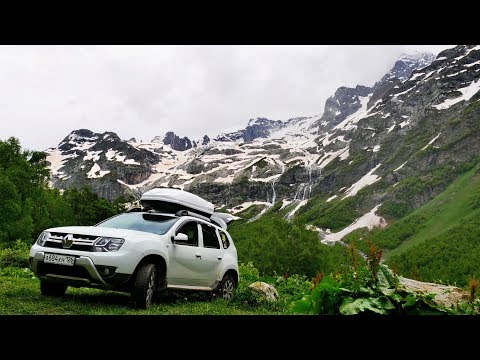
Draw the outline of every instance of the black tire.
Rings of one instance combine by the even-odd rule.
[[[54,282],[49,282],[44,280],[40,280],[40,290],[42,295],[47,296],[60,297],[64,295],[68,287],[66,284]]]
[[[142,265],[138,270],[135,278],[133,288],[131,292],[131,301],[132,307],[139,309],[147,309],[152,304],[153,300],[158,284],[159,273],[157,268],[154,264],[148,263]]]
[[[218,290],[218,298],[221,298],[228,301],[231,300],[234,294],[236,286],[236,281],[234,277],[230,274],[226,274],[219,285]]]

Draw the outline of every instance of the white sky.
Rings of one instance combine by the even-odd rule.
[[[20,139],[23,147],[40,150],[55,146],[74,129],[87,128],[95,132],[114,131],[123,139],[134,137],[147,141],[170,130],[180,135],[195,139],[207,134],[212,137],[226,130],[240,129],[250,118],[263,117],[285,120],[292,117],[322,114],[325,101],[339,86],[372,85],[384,75],[402,54],[420,51],[436,53],[452,45],[356,46],[201,46],[0,46],[0,140],[13,136]]]

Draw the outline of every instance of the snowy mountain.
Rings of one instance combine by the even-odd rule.
[[[48,149],[48,159],[51,164],[54,186],[63,188],[88,184],[100,195],[110,199],[115,198],[124,193],[139,195],[147,189],[157,186],[174,186],[192,191],[202,191],[205,186],[214,187],[218,184],[231,188],[240,184],[236,195],[227,195],[224,190],[214,191],[208,197],[217,204],[241,204],[246,199],[267,203],[275,197],[274,191],[269,184],[279,177],[282,172],[296,164],[309,165],[314,162],[317,145],[314,141],[317,135],[312,125],[318,120],[318,116],[309,118],[302,117],[283,121],[272,121],[261,118],[250,121],[247,130],[237,132],[256,138],[246,142],[242,136],[236,138],[231,134],[226,134],[211,140],[206,136],[199,142],[181,139],[171,132],[162,137],[156,137],[150,142],[123,141],[112,133],[97,134],[87,130],[75,130],[61,142],[57,148]],[[295,188],[282,189],[295,198]],[[254,186],[245,190],[243,183],[246,179]],[[187,147],[178,145],[194,144]]]
[[[406,55],[397,60],[391,70],[386,74],[373,87],[369,87],[358,85],[354,88],[342,87],[338,88],[334,95],[327,99],[323,115],[319,121],[319,134],[327,132],[353,114],[365,105],[369,108],[380,98],[384,95],[386,91],[408,79],[414,70],[423,68],[431,63],[434,59],[435,55],[426,53],[421,53],[414,55]]]
[[[240,212],[254,203],[267,209],[280,200],[289,209],[288,218],[312,206],[308,200],[315,197],[331,205],[346,199],[363,199],[354,210],[368,219],[382,222],[375,213],[381,204],[390,201],[418,207],[444,189],[445,183],[432,181],[439,169],[456,168],[480,155],[479,130],[478,126],[480,77],[480,46],[459,46],[441,52],[435,60],[428,54],[401,57],[385,76],[372,87],[339,88],[326,102],[323,115],[279,120],[262,118],[252,119],[243,128],[215,136],[192,140],[170,132],[147,143],[121,140],[116,134],[110,132],[99,134],[86,130],[76,130],[66,137],[58,146],[47,151],[53,175],[52,185],[59,188],[78,187],[89,184],[99,195],[112,199],[124,194],[138,195],[154,186],[174,186],[199,194],[221,207]],[[404,190],[414,184],[422,188],[411,196]]]
[[[398,59],[389,73],[386,74],[381,80],[381,82],[385,82],[393,79],[397,79],[403,82],[408,79],[411,75],[413,71],[422,69],[428,66],[435,60],[435,56],[433,54],[421,52],[413,55],[405,55]]]

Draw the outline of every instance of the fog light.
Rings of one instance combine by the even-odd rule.
[[[112,266],[97,266],[97,270],[99,274],[103,277],[110,277],[110,276],[114,275],[115,271],[116,271],[116,267]]]

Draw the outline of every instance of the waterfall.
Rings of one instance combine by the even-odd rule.
[[[282,169],[280,175],[274,179],[273,179],[271,184],[272,192],[272,197],[270,202],[270,195],[267,187],[267,201],[265,202],[269,203],[261,212],[247,221],[249,223],[256,220],[262,216],[265,212],[275,205],[276,200],[277,198],[277,194],[275,188],[275,184],[277,180],[281,177],[285,170],[285,165],[281,164]]]
[[[321,176],[321,168],[316,166],[315,165],[315,170],[319,170],[319,175],[316,179],[312,179],[312,171],[314,170],[312,165],[308,165],[308,181],[304,183],[300,183],[299,185],[293,201],[293,202],[298,204],[286,216],[287,220],[290,220],[291,218],[297,211],[301,206],[305,205],[308,200],[311,196],[311,193],[314,182],[317,178]]]
[[[312,166],[310,166],[308,171],[309,177],[309,184],[308,182],[309,186],[308,188],[309,190],[308,195],[310,198],[312,186],[313,185],[312,180]]]
[[[298,200],[302,201],[304,200],[308,200],[311,194],[311,190],[313,185],[312,176],[312,166],[308,166],[308,181],[305,183],[300,183],[295,196],[293,200]]]
[[[272,182],[272,200],[271,202],[272,206],[275,204],[276,200],[276,198],[275,183],[277,179],[274,179]],[[267,200],[268,202],[268,199]]]

